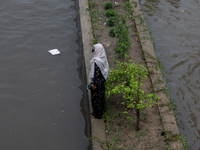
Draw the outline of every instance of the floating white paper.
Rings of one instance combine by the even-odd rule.
[[[57,50],[59,49],[51,49],[53,50],[49,50],[48,52],[53,55],[57,55],[61,53]]]

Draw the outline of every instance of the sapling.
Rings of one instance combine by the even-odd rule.
[[[121,103],[124,105],[126,105],[126,107],[123,113],[128,115],[128,109],[134,109],[135,107],[137,114],[137,123],[136,121],[137,130],[139,130],[139,125],[140,111],[147,107],[152,107],[153,104],[157,103],[156,100],[160,99],[154,95],[156,94],[149,93],[151,94],[146,93],[141,88],[146,80],[147,78],[148,73],[147,68],[143,65],[136,65],[133,60],[129,60],[126,54],[127,61],[125,62],[121,62],[116,60],[116,68],[112,68],[109,74],[107,83],[106,84],[106,95],[108,99],[111,94],[122,94],[123,99],[127,100]],[[129,119],[133,119],[132,117],[128,116],[126,117]]]

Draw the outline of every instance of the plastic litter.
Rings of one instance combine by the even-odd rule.
[[[57,50],[59,49],[51,49],[53,50],[49,50],[48,52],[53,55],[59,55],[60,53],[61,52]]]

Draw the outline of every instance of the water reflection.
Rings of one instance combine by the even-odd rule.
[[[153,11],[155,11],[159,8],[157,7],[156,7],[160,2],[160,0],[154,0],[150,1],[152,0],[148,0],[144,1],[146,0],[141,0],[141,5],[142,3],[145,7],[146,8],[145,11],[149,13],[148,14],[149,16],[153,16]]]
[[[179,8],[181,4],[180,0],[166,0],[166,2],[167,2],[176,8]]]
[[[166,0],[166,2],[173,6],[173,7],[178,8],[181,6],[181,1],[179,0]],[[160,2],[161,4],[161,0],[148,0],[144,1],[146,0],[141,0],[141,4],[146,4],[150,3],[154,5],[154,6],[159,4]]]

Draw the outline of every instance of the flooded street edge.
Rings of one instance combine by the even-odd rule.
[[[159,70],[159,65],[156,59],[156,57],[149,33],[146,26],[147,26],[138,0],[130,0],[131,4],[134,9],[133,10],[133,14],[135,17],[135,21],[138,33],[139,33],[139,37],[141,45],[144,55],[147,67],[150,73],[150,77],[153,87],[155,93],[157,97],[160,97],[160,101],[158,101],[158,106],[160,114],[162,120],[162,124],[165,132],[165,137],[168,138],[172,135],[169,134],[175,135],[178,137],[180,134],[177,125],[174,115],[173,111],[170,108],[169,104],[170,100],[163,90],[165,86],[160,69]],[[184,149],[183,146],[181,139],[177,139],[177,141],[171,141],[169,145],[169,148],[174,149]]]

